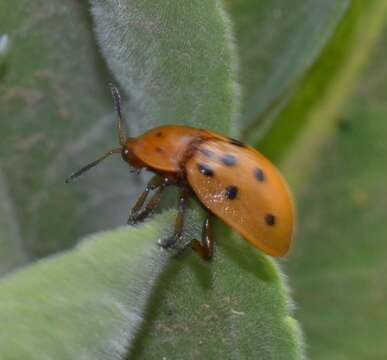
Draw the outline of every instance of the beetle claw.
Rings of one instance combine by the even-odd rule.
[[[182,238],[181,234],[180,236],[172,236],[168,238],[161,240],[160,238],[158,241],[159,246],[163,249],[165,250],[172,249],[176,248],[179,243],[181,242]]]

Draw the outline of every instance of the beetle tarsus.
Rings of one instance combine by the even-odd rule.
[[[213,257],[214,245],[214,241],[212,236],[210,220],[210,216],[206,217],[203,223],[201,241],[195,240],[192,241],[191,244],[192,249],[201,257],[205,260],[209,260]]]

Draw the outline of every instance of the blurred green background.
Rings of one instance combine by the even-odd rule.
[[[301,358],[304,346],[309,359],[386,359],[387,285],[385,274],[387,193],[384,188],[387,178],[385,159],[387,151],[387,66],[385,61],[387,34],[387,5],[383,0],[359,1],[278,0],[274,1],[225,0],[226,17],[209,1],[208,10],[201,1],[179,6],[170,0],[157,7],[146,1],[133,12],[134,30],[127,35],[136,40],[128,46],[137,62],[122,68],[114,62],[115,48],[105,48],[101,36],[108,28],[90,15],[88,6],[78,1],[20,1],[16,3],[6,0],[0,3],[0,223],[0,274],[8,275],[21,266],[74,246],[82,236],[123,225],[128,208],[144,184],[144,177],[134,177],[118,159],[112,159],[70,188],[62,180],[71,172],[116,144],[115,117],[107,83],[119,82],[125,95],[130,132],[135,134],[147,128],[170,121],[199,126],[207,122],[212,129],[226,129],[258,148],[281,168],[293,191],[298,209],[298,226],[294,245],[288,258],[279,262],[287,280],[296,312],[288,309],[290,300],[277,268],[259,254],[256,262],[245,267],[261,267],[274,284],[262,298],[266,307],[254,311],[255,321],[236,325],[236,336],[246,337],[262,316],[263,329],[270,331],[272,322],[264,318],[263,309],[276,315],[276,307],[298,320],[303,331],[305,345],[294,328],[291,336],[281,325],[276,329],[284,344],[269,342],[260,358],[274,359]],[[163,282],[177,282],[175,287],[158,284],[145,314],[148,324],[134,343],[133,358],[159,358],[160,348],[167,348],[168,358],[177,358],[169,338],[177,337],[183,329],[170,325],[186,318],[165,313],[187,306],[191,310],[204,305],[194,301],[187,305],[186,285],[196,279],[194,287],[203,280],[203,264],[190,257],[188,269],[175,262],[165,271]],[[218,268],[214,267],[215,281],[223,280],[222,265],[226,270],[226,281],[215,292],[219,298],[227,287],[241,280],[240,298],[257,280],[227,263],[234,246],[220,243]],[[149,29],[150,38],[142,38],[142,27],[136,20],[156,17],[161,12],[159,25],[176,31],[161,40]],[[208,324],[197,324],[191,340],[179,344],[178,349],[193,346]],[[217,319],[209,331],[228,334],[230,328]],[[150,67],[159,83],[151,89],[146,82]],[[251,346],[246,340],[246,350],[229,358],[249,358]],[[176,106],[173,94],[195,94],[186,102],[186,95]],[[220,306],[209,317],[224,317],[224,309]],[[203,347],[208,351],[217,348],[218,338]],[[225,238],[239,246],[239,242],[223,229]],[[228,338],[221,347],[235,347]],[[247,310],[255,300],[252,295],[246,302]],[[211,304],[211,293],[200,294]],[[183,69],[173,67],[188,58]],[[229,85],[236,78],[239,90]],[[241,255],[251,254],[242,245]],[[204,30],[195,34],[197,23]],[[143,51],[153,61],[146,62]],[[234,46],[228,40],[233,32]],[[94,35],[93,26],[97,27],[99,35]],[[253,291],[266,290],[258,285]],[[199,93],[207,85],[208,93]],[[269,307],[271,295],[275,306]],[[198,358],[193,351],[188,358]]]
[[[293,252],[286,264],[292,287],[292,294],[298,308],[297,315],[304,328],[311,359],[384,359],[387,353],[385,338],[387,321],[387,287],[385,271],[386,207],[387,193],[383,190],[387,176],[387,168],[383,162],[387,151],[387,126],[386,117],[387,69],[385,64],[387,32],[385,27],[373,50],[367,57],[367,64],[353,85],[351,94],[335,115],[332,132],[321,147],[309,168],[305,183],[297,191],[299,210],[299,225],[297,241]]]

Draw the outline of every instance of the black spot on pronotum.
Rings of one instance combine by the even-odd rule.
[[[262,169],[258,168],[257,167],[254,171],[254,175],[257,180],[261,182],[265,181],[266,179],[265,173],[264,173]]]
[[[243,147],[245,147],[245,145],[240,141],[236,139],[230,138],[228,138],[228,139],[231,145],[232,144],[236,146]]]
[[[265,219],[266,224],[270,226],[274,226],[276,222],[276,219],[274,215],[270,214],[266,214]]]
[[[231,185],[226,188],[226,197],[230,200],[232,200],[236,198],[238,193],[238,189],[236,186],[232,185]]]
[[[199,162],[198,167],[198,168],[201,174],[203,174],[205,176],[212,177],[214,176],[214,172],[209,166],[205,164],[200,164]]]
[[[199,151],[205,156],[209,158],[212,158],[214,154],[213,153],[212,151],[206,148],[200,148]]]
[[[220,159],[224,165],[229,166],[233,166],[237,164],[237,158],[234,156],[230,154],[224,154]]]

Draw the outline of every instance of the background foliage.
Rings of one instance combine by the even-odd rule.
[[[387,351],[383,342],[386,289],[383,285],[384,185],[386,172],[383,164],[386,102],[383,97],[385,72],[383,47],[386,6],[382,1],[321,1],[314,0],[272,1],[227,0],[223,8],[218,1],[197,1],[176,7],[176,1],[123,2],[120,10],[115,1],[91,1],[93,18],[89,16],[88,6],[76,1],[17,1],[0,2],[0,186],[0,273],[7,274],[0,283],[0,321],[9,330],[0,336],[1,358],[41,358],[55,353],[56,358],[133,358],[197,358],[204,354],[215,359],[226,352],[232,358],[290,359],[303,357],[303,345],[286,286],[277,265],[219,225],[217,229],[217,255],[209,266],[187,252],[177,258],[159,252],[154,242],[173,228],[174,211],[166,212],[142,227],[98,234],[69,252],[60,252],[73,246],[81,236],[124,224],[128,207],[143,185],[145,178],[132,176],[118,159],[112,159],[70,188],[62,183],[65,175],[116,144],[114,117],[107,82],[118,81],[128,98],[126,110],[132,135],[162,123],[172,122],[207,127],[240,136],[258,147],[281,166],[294,189],[299,207],[299,225],[295,248],[283,266],[289,275],[299,320],[304,328],[308,352],[312,359],[385,358]],[[201,215],[195,208],[190,214],[187,239],[198,234]],[[45,258],[26,270],[15,272],[16,267]]]

